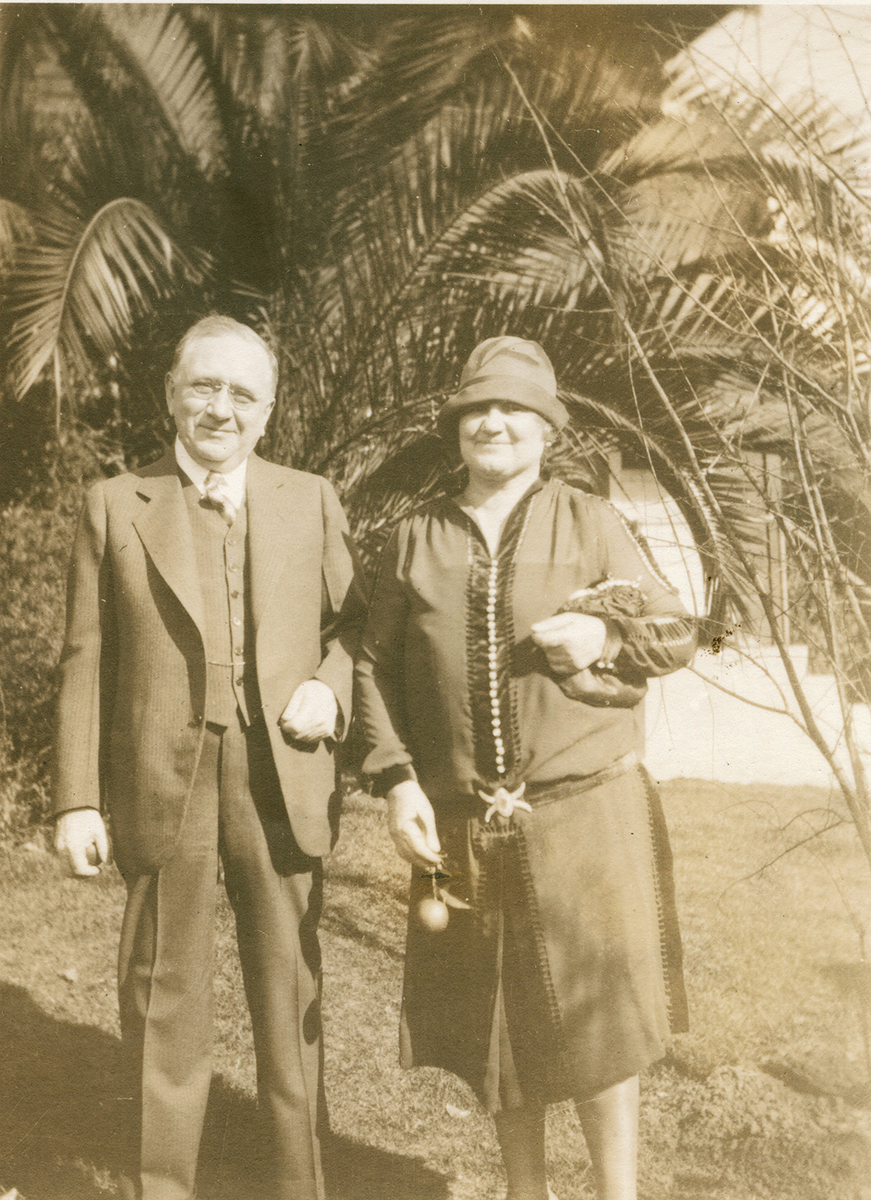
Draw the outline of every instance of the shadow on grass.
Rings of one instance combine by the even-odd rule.
[[[117,1170],[118,1129],[114,1122],[113,1099],[118,1089],[118,1040],[101,1030],[56,1019],[36,1005],[24,988],[0,984],[0,1170],[4,1187],[15,1187],[29,1200],[88,1200],[101,1194],[97,1181]]]
[[[363,929],[355,912],[357,906],[352,902],[344,903],[334,898],[322,917],[319,927],[320,931],[349,940],[367,950],[373,949],[380,951],[394,962],[402,962],[404,958],[404,949],[398,948],[374,929]]]
[[[333,1136],[325,1149],[324,1165],[327,1194],[331,1200],[446,1200],[449,1193],[448,1180],[416,1160]]]
[[[864,1063],[846,1068],[841,1064],[837,1072],[809,1072],[786,1060],[771,1059],[761,1064],[762,1069],[797,1092],[817,1097],[832,1096],[839,1097],[855,1108],[871,1109],[871,966],[866,962],[820,962],[820,973],[832,983],[847,1012],[851,1013],[863,1035]]]
[[[119,1095],[120,1042],[99,1028],[59,1020],[38,1006],[23,987],[0,983],[0,1188],[17,1188],[25,1200],[100,1200],[114,1194],[121,1165],[119,1149],[121,1136],[114,1099]],[[201,1155],[199,1189],[208,1200],[251,1200],[257,1193],[258,1166],[256,1108],[253,1098],[230,1086],[219,1076],[213,1080]],[[447,1181],[415,1160],[331,1136],[324,1152],[330,1200],[446,1200]]]

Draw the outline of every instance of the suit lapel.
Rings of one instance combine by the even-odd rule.
[[[255,629],[260,627],[279,579],[289,563],[299,561],[301,544],[293,514],[293,490],[291,474],[272,470],[269,465],[252,453],[248,461],[247,494],[249,564],[251,588],[252,612]]]
[[[170,450],[153,468],[154,473],[142,477],[136,492],[143,502],[140,511],[134,518],[133,523],[154,565],[195,623],[202,637],[203,631],[202,599],[196,564],[196,556],[187,509],[174,455]]]

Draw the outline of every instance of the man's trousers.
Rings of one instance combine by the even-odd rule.
[[[290,829],[264,727],[209,726],[180,840],[169,861],[156,875],[127,877],[128,896],[119,953],[119,1000],[133,1139],[130,1179],[136,1200],[188,1200],[195,1195],[196,1166],[212,1070],[215,916],[219,855],[236,921],[238,947],[255,1042],[259,1109],[266,1122],[266,1192],[271,1200],[323,1200],[319,1134],[325,1124],[320,1011],[320,955],[316,932],[322,904],[322,863],[301,853]]]

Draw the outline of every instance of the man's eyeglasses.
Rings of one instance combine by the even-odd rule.
[[[258,398],[247,389],[239,387],[218,379],[208,378],[198,378],[185,385],[185,390],[192,393],[199,398],[207,402],[226,388],[233,406],[238,409],[250,408],[258,403]]]

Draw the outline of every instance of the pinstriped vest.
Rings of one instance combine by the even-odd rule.
[[[254,645],[246,551],[247,505],[242,505],[232,526],[228,527],[220,512],[201,503],[197,488],[185,481],[184,492],[191,525],[203,603],[207,669],[206,680],[205,721],[226,726],[235,721],[237,709],[245,724],[250,724],[260,707],[254,662]]]

